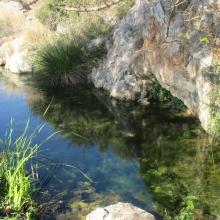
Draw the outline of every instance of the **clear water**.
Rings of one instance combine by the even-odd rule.
[[[32,130],[40,123],[45,123],[45,127],[35,141],[39,143],[55,131],[61,132],[42,146],[40,154],[45,168],[40,168],[40,176],[42,184],[42,192],[38,198],[40,205],[42,219],[80,219],[98,206],[104,206],[121,201],[129,202],[157,215],[159,220],[166,213],[175,214],[182,208],[183,202],[188,195],[195,195],[197,199],[196,204],[195,219],[217,219],[220,215],[220,148],[217,143],[213,144],[204,132],[196,119],[173,111],[165,107],[143,106],[136,103],[127,103],[117,102],[100,92],[94,90],[86,91],[60,91],[55,94],[44,94],[31,88],[21,88],[17,87],[3,78],[0,78],[0,136],[3,136],[10,123],[10,118],[14,119],[15,136],[22,132],[27,120],[30,119],[30,126]],[[45,116],[42,115],[50,104],[49,110]]]

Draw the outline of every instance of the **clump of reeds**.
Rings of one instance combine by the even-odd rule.
[[[33,193],[35,189],[33,176],[28,172],[28,168],[32,167],[32,170],[36,170],[33,165],[31,161],[36,155],[39,149],[40,145],[36,144],[33,144],[33,139],[39,132],[42,128],[42,126],[37,127],[33,132],[29,135],[28,122],[22,134],[16,138],[13,137],[14,132],[12,128],[8,131],[6,133],[4,138],[0,140],[1,155],[0,160],[0,200],[1,216],[13,217],[16,219],[32,219],[36,211],[36,204],[33,198]]]

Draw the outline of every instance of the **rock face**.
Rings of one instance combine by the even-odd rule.
[[[210,95],[220,76],[214,73],[214,63],[220,61],[215,59],[215,54],[220,53],[218,43],[220,35],[220,0],[189,0],[185,1],[177,0],[158,0],[148,3],[143,0],[136,0],[136,3],[127,15],[115,29],[113,35],[113,42],[105,61],[100,67],[92,72],[91,79],[97,88],[103,88],[109,91],[111,96],[123,99],[130,99],[135,100],[144,98],[146,95],[146,88],[148,85],[148,77],[153,73],[161,85],[168,90],[175,96],[182,100],[199,118],[204,129],[209,132],[210,124],[212,119],[210,110],[211,102]]]
[[[118,204],[111,205],[104,208],[99,208],[89,214],[86,218],[86,220],[155,220],[155,217],[149,213],[128,203],[116,203]]]

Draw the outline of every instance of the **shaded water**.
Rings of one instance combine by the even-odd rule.
[[[203,131],[195,118],[188,117],[164,107],[152,106],[148,107],[132,103],[117,102],[97,91],[60,91],[56,94],[42,94],[30,88],[24,88],[20,89],[1,78],[0,85],[0,135],[3,136],[9,124],[10,118],[14,118],[15,133],[21,133],[28,118],[30,118],[31,129],[40,123],[45,122],[47,126],[35,141],[40,142],[55,131],[61,131],[42,147],[40,154],[47,168],[40,168],[40,177],[43,181],[42,193],[39,199],[42,209],[42,219],[79,219],[98,206],[108,205],[119,201],[130,202],[153,213],[163,216],[167,213],[176,214],[182,207],[184,199],[189,195],[195,195],[198,199],[196,203],[195,219],[217,219],[220,214],[220,149],[218,144],[210,144],[209,138]],[[49,104],[50,108],[45,116],[42,115]]]

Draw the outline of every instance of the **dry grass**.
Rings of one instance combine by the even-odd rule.
[[[27,47],[34,46],[38,44],[47,44],[52,42],[53,37],[53,33],[40,23],[36,21],[31,21],[31,22],[25,25],[23,32],[24,40],[26,48]]]
[[[25,22],[25,18],[23,14],[24,13],[22,13],[18,11],[14,11],[12,7],[8,7],[4,4],[0,4],[0,37],[8,36],[18,32],[22,31]]]
[[[30,48],[31,45],[35,45],[37,43],[41,44],[43,42],[47,43],[50,42],[51,34],[51,32],[39,22],[37,20],[33,19],[31,20],[26,18],[27,14],[26,15],[21,11],[20,11],[13,5],[0,2],[0,38],[4,39],[6,39],[1,42],[2,44],[5,40],[9,42],[10,41],[17,36],[22,36],[23,40],[22,47],[21,49],[25,49]],[[9,39],[12,38],[11,40]]]

